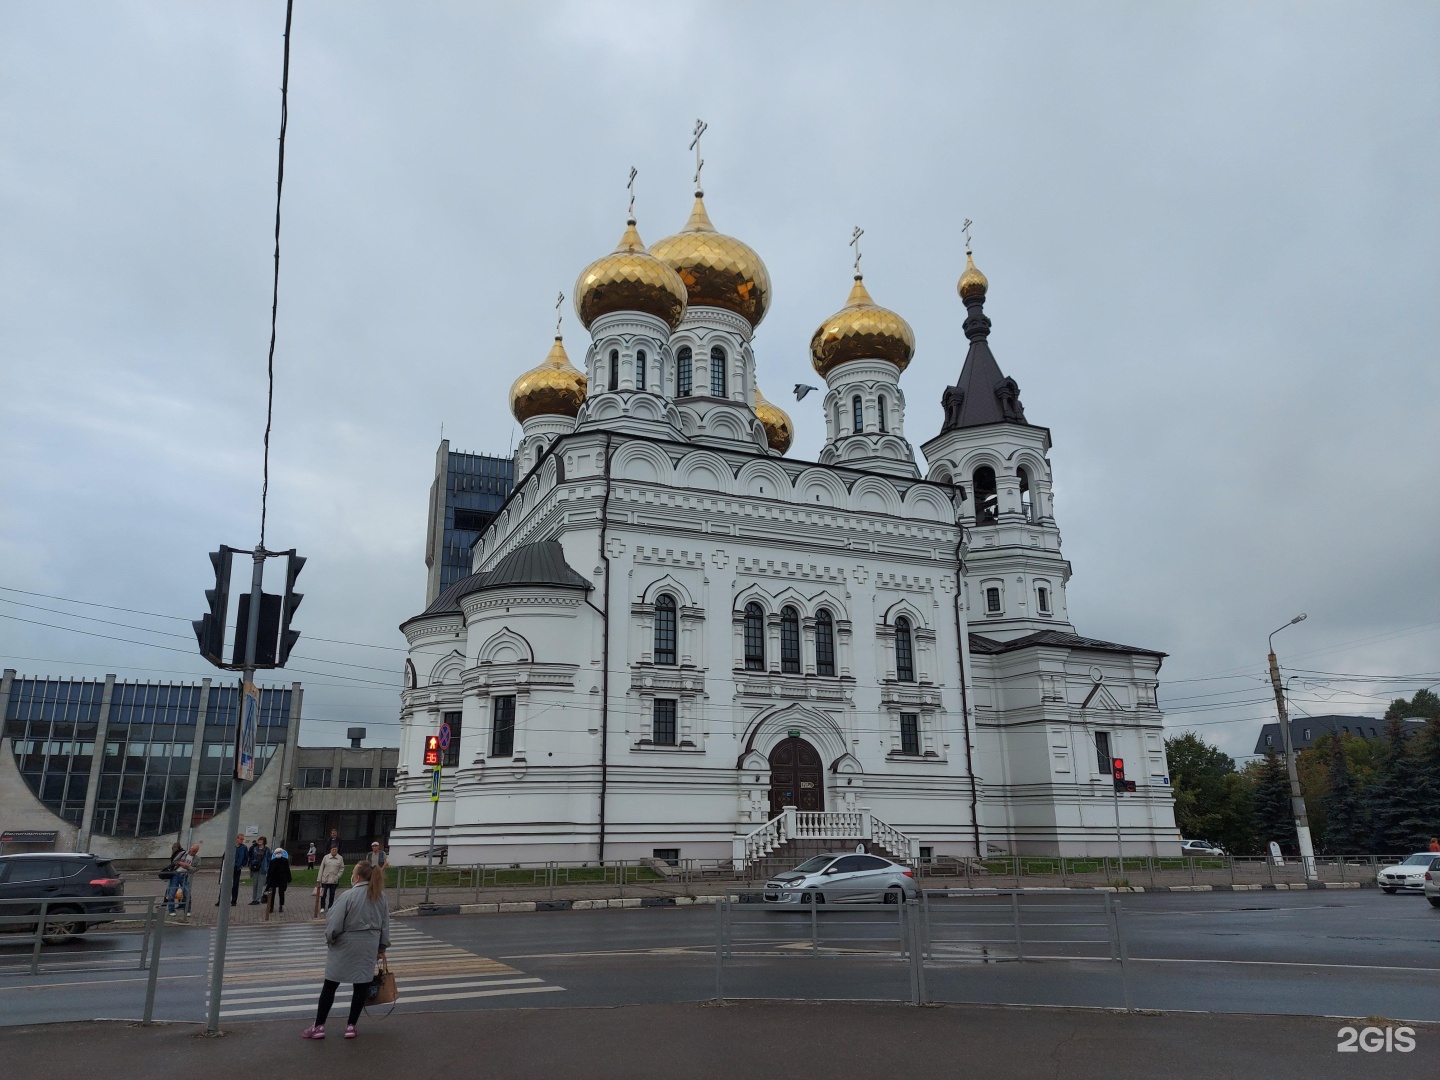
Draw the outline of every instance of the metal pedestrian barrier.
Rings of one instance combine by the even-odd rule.
[[[1010,890],[924,890],[914,899],[897,904],[866,902],[782,906],[764,901],[764,890],[728,889],[715,906],[715,1001],[722,1004],[728,997],[780,997],[773,993],[735,995],[731,972],[736,961],[763,958],[795,964],[805,958],[903,962],[908,966],[909,1002],[916,1005],[931,1003],[927,969],[953,970],[969,964],[1113,962],[1119,970],[1124,1009],[1133,1010],[1123,902],[1110,892],[1039,894]],[[870,986],[897,985],[882,969]]]
[[[0,903],[0,974],[25,974],[33,976],[45,972],[108,969],[131,965],[148,972],[143,1022],[152,1023],[166,913],[159,897],[106,897],[102,902],[65,898],[8,899]],[[74,956],[74,946],[87,941],[138,938],[134,956],[107,953],[103,956]],[[6,964],[8,945],[28,946],[28,964]],[[46,948],[52,958],[62,949],[65,959],[46,967],[41,962]],[[108,911],[77,910],[77,904],[95,907],[103,903]],[[83,924],[83,932],[73,932],[74,924]],[[18,908],[29,909],[12,915]]]

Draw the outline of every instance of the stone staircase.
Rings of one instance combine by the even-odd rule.
[[[835,851],[852,851],[861,845],[867,851],[909,864],[919,857],[918,842],[875,817],[868,808],[835,812],[800,811],[794,807],[785,807],[781,814],[745,835],[734,837],[733,861],[737,870],[753,878],[764,877],[789,869],[815,855]]]

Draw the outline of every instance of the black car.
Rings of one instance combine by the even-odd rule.
[[[100,921],[79,920],[66,917],[82,914],[119,914],[123,912],[124,880],[110,861],[92,854],[37,853],[0,856],[0,916],[38,915],[42,901],[51,901],[46,912],[44,941],[56,944],[73,938]],[[33,933],[35,923],[0,923],[0,930]]]

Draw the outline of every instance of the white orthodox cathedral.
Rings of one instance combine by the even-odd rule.
[[[751,247],[714,229],[699,193],[682,231],[647,248],[630,220],[616,249],[581,272],[573,300],[589,339],[582,371],[573,366],[558,335],[545,361],[515,381],[510,404],[522,426],[512,495],[473,549],[473,570],[401,627],[409,642],[393,853],[403,862],[428,846],[433,809],[423,741],[447,723],[455,738],[442,776],[437,835],[452,864],[657,858],[748,862],[803,839],[864,844],[904,859],[996,853],[1114,854],[1117,823],[1109,759],[1121,756],[1137,790],[1117,799],[1126,854],[1175,854],[1178,844],[1156,692],[1163,653],[1079,636],[1065,602],[1069,572],[1053,510],[1049,430],[1026,419],[1016,381],[1003,375],[988,345],[987,281],[970,259],[958,285],[969,351],[918,466],[900,382],[916,351],[906,320],[874,302],[858,272],[846,303],[813,333],[810,357],[824,382],[827,437],[818,462],[790,460],[791,420],[760,394],[751,339],[771,300],[769,272]]]

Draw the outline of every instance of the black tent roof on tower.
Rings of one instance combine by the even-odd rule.
[[[970,260],[970,265],[958,286],[968,312],[962,328],[971,344],[957,383],[943,391],[942,402],[945,412],[942,432],[1005,422],[1027,424],[1017,383],[1003,374],[988,345],[991,323],[983,309],[988,284]]]
[[[474,573],[456,582],[443,591],[421,614],[427,616],[461,612],[461,598],[477,592],[513,586],[544,586],[589,591],[594,586],[567,564],[562,547],[557,541],[551,540],[523,545],[506,556],[491,570]]]

